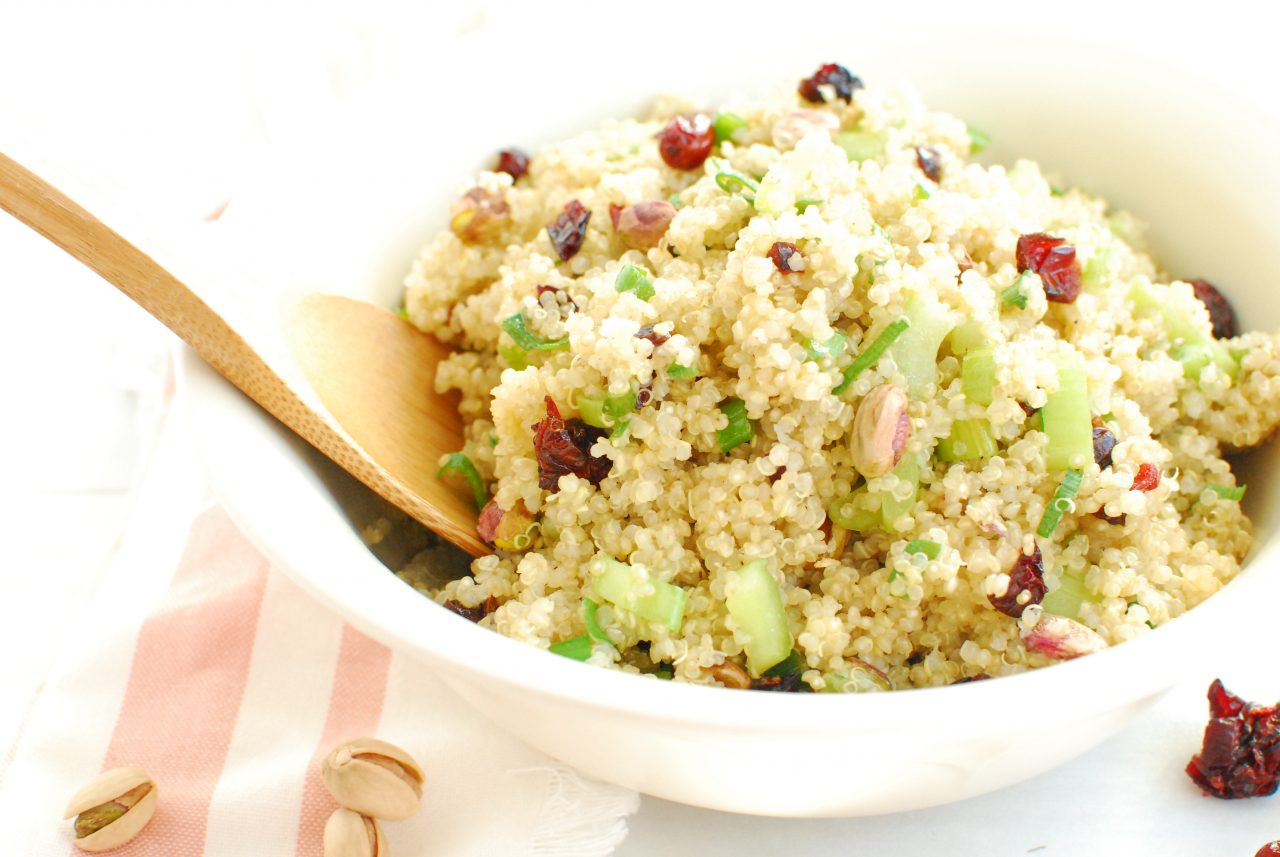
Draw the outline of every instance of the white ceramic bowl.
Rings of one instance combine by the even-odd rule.
[[[498,148],[514,143],[534,147],[612,116],[635,113],[655,91],[684,91],[707,99],[801,77],[823,61],[842,60],[869,81],[913,79],[931,106],[957,113],[994,134],[993,160],[1024,154],[1115,200],[1151,222],[1155,247],[1172,272],[1211,277],[1229,292],[1246,327],[1280,328],[1280,310],[1267,290],[1280,280],[1280,223],[1274,215],[1280,180],[1270,158],[1278,114],[1247,81],[1198,47],[1132,42],[1118,11],[1118,33],[1089,20],[1015,17],[976,25],[961,13],[917,9],[858,13],[804,46],[752,25],[703,30],[718,48],[680,47],[677,62],[627,63],[616,54],[643,50],[645,35],[630,28],[624,43],[556,38],[546,52],[518,39],[482,44],[489,64],[453,57],[449,79],[408,79],[370,96],[364,113],[277,163],[271,176],[232,204],[225,223],[242,266],[255,269],[260,283],[350,293],[392,305],[415,247],[444,221],[448,203]],[[1219,595],[1151,635],[1090,657],[1019,676],[952,687],[856,696],[747,693],[643,679],[590,667],[512,642],[439,608],[411,591],[368,553],[298,442],[188,354],[181,376],[215,489],[238,523],[284,572],[363,631],[422,662],[489,718],[532,744],[590,774],[675,801],[733,811],[784,816],[858,815],[907,810],[979,795],[1045,771],[1106,739],[1199,663],[1226,661],[1277,597],[1275,535],[1280,518],[1274,449],[1254,455],[1244,466],[1260,542],[1244,572]]]

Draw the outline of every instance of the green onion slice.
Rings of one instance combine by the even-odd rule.
[[[918,554],[923,554],[930,560],[936,560],[940,554],[942,545],[937,542],[929,540],[914,539],[907,542],[904,551],[907,555]]]
[[[625,264],[619,271],[615,280],[615,288],[619,293],[630,291],[642,300],[648,301],[656,294],[651,275],[644,269],[631,264]]]
[[[712,128],[715,135],[715,142],[719,144],[727,140],[732,140],[736,133],[747,126],[746,120],[732,112],[721,112],[716,114],[712,122]]]
[[[811,338],[805,338],[801,343],[809,360],[816,360],[837,355],[844,351],[848,343],[848,336],[836,330],[832,336],[823,341],[816,341]]]
[[[553,653],[579,661],[586,661],[592,653],[592,638],[587,635],[582,635],[570,638],[551,645],[548,650]]]
[[[518,313],[509,317],[502,322],[501,326],[515,342],[519,346],[527,351],[541,350],[548,351],[563,350],[569,348],[569,337],[565,336],[554,340],[542,340],[527,329],[527,321],[522,313]]]
[[[593,640],[603,642],[612,646],[613,644],[601,627],[598,620],[598,603],[590,598],[584,598],[582,604],[582,614],[588,637]]]
[[[744,175],[728,168],[722,170],[715,175],[715,180],[718,186],[727,193],[741,193],[745,191],[750,191],[752,195],[758,191],[758,186]],[[754,202],[754,196],[747,194],[742,194],[750,202]]]
[[[697,377],[697,370],[693,367],[687,366],[680,364],[671,364],[667,369],[667,373],[670,378],[677,380],[689,380]]]
[[[483,508],[489,500],[489,493],[483,479],[475,466],[468,456],[460,452],[449,454],[437,472],[437,478],[444,478],[452,476],[459,476],[463,478],[472,491],[475,504],[478,509]]]
[[[1232,486],[1213,484],[1206,487],[1224,500],[1235,501],[1241,501],[1246,493],[1247,485]]]
[[[819,199],[801,199],[796,201],[796,209],[798,213],[803,213],[810,207],[819,205],[825,200]]]
[[[984,150],[990,146],[992,139],[988,133],[972,126],[967,126],[966,130],[970,141],[970,152],[975,154]]]
[[[1082,471],[1075,469],[1069,469],[1064,474],[1062,481],[1049,505],[1046,509],[1037,528],[1037,534],[1043,538],[1050,538],[1057,526],[1064,512],[1071,508],[1073,499],[1078,492],[1082,481]]]
[[[1027,295],[1022,287],[1022,278],[1021,277],[1015,283],[1005,289],[1001,293],[1001,304],[1006,307],[1016,307],[1019,309],[1025,309],[1027,304]]]
[[[529,363],[528,355],[528,351],[519,345],[512,343],[500,343],[498,347],[498,353],[510,368],[520,371],[528,367]]]
[[[728,425],[717,432],[718,441],[723,453],[727,454],[736,447],[751,440],[753,436],[753,428],[746,414],[745,404],[741,399],[733,398],[720,403],[719,407],[728,419]]]
[[[910,322],[905,318],[899,318],[886,327],[867,349],[862,352],[842,373],[843,381],[832,390],[833,394],[840,395],[845,391],[861,372],[874,365],[894,341],[908,329]]]

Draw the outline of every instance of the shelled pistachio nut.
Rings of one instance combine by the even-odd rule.
[[[376,820],[346,808],[339,808],[332,813],[326,823],[323,837],[324,857],[388,857],[389,851],[380,827]]]
[[[74,795],[66,809],[64,818],[75,818],[75,845],[82,850],[90,852],[106,851],[120,846],[134,838],[150,820],[156,809],[158,792],[154,782],[143,770],[131,767],[121,767],[104,772]]]
[[[417,763],[405,750],[389,743],[371,738],[357,738],[345,742],[334,749],[323,761],[321,771],[326,786],[340,804],[360,814],[386,820],[402,820],[418,812],[422,793],[423,776]]]

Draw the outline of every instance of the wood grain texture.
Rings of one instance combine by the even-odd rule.
[[[229,324],[194,292],[161,265],[50,184],[0,152],[0,207],[100,274],[183,339],[217,371],[302,438],[383,497],[449,541],[477,556],[490,551],[475,534],[476,511],[468,500],[434,477],[440,455],[462,449],[463,436],[454,401],[434,393],[435,366],[448,352],[442,345],[386,310],[346,298],[316,294],[300,301],[285,321],[289,345],[329,413],[313,410]]]

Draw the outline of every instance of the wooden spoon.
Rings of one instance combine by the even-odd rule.
[[[325,409],[311,407],[246,339],[176,276],[43,179],[0,152],[0,207],[105,278],[185,341],[218,372],[310,444],[383,497],[449,541],[476,556],[490,551],[476,535],[476,512],[470,500],[435,477],[440,455],[462,449],[463,432],[455,401],[434,391],[435,368],[449,349],[385,309],[340,296],[312,294],[300,299],[283,320],[288,345]]]

